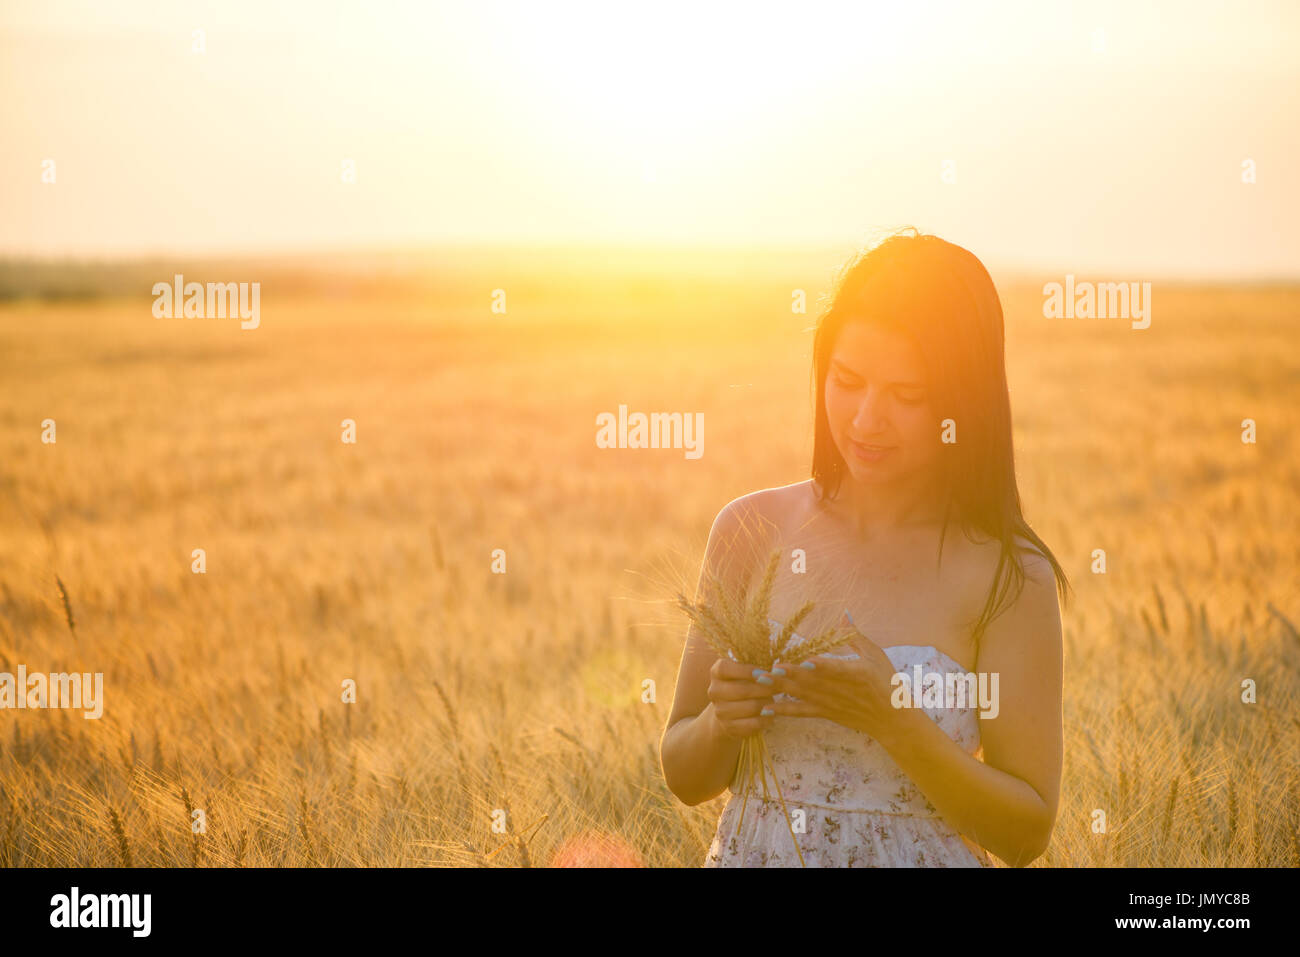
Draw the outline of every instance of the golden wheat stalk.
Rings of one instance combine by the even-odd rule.
[[[704,601],[692,602],[679,593],[676,603],[687,615],[704,641],[720,656],[769,670],[778,659],[794,665],[839,646],[849,635],[835,626],[792,649],[790,643],[798,626],[814,609],[816,603],[808,601],[786,621],[774,636],[772,625],[777,622],[769,617],[770,603],[781,551],[777,549],[771,554],[759,587],[752,597],[746,591],[733,597],[714,576],[705,575]],[[750,793],[756,789],[755,775],[765,801],[770,800],[766,775],[771,775],[801,866],[806,866],[779,783],[775,767],[762,732],[743,738],[732,786],[738,788],[743,800],[737,830],[742,827]]]

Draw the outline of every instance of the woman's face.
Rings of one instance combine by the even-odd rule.
[[[939,426],[927,393],[923,365],[915,347],[908,338],[866,322],[850,320],[840,330],[833,349],[825,384],[824,400],[832,436],[853,480],[866,484],[893,482],[923,473],[934,465],[940,448]]]

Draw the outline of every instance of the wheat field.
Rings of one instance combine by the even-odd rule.
[[[267,282],[256,331],[225,320],[154,319],[145,290],[88,299],[11,299],[0,309],[0,670],[103,672],[104,717],[60,710],[0,711],[0,866],[699,866],[725,799],[687,808],[666,789],[657,755],[687,625],[672,598],[694,587],[710,522],[725,502],[750,491],[807,479],[811,452],[810,329],[836,260],[692,259],[661,271],[598,258],[505,267],[484,253],[420,283]],[[1043,319],[1041,282],[1001,280],[1019,481],[1026,517],[1062,561],[1076,594],[1064,611],[1066,752],[1060,811],[1050,849],[1033,866],[1300,866],[1300,288],[1156,285],[1151,328],[1131,331],[1125,321]],[[630,410],[704,412],[703,452],[597,449],[595,415]],[[790,311],[794,288],[808,290],[807,314]],[[1257,421],[1258,442],[1241,442],[1244,418]],[[493,289],[507,291],[506,313],[491,312]],[[341,442],[342,420],[356,421],[356,444]],[[43,419],[57,422],[57,442],[41,442]],[[1093,549],[1106,550],[1107,573],[1093,574]],[[1257,683],[1257,703],[1242,703],[1243,679]],[[193,550],[205,550],[206,572],[192,572]],[[506,574],[492,572],[494,549],[504,550]],[[356,703],[340,700],[345,681],[355,681]]]

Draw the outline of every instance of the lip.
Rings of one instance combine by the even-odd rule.
[[[895,449],[895,447],[875,446],[870,446],[850,440],[853,452],[859,460],[870,463],[879,462]]]

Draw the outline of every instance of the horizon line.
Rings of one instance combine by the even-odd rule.
[[[492,252],[542,252],[553,255],[587,250],[620,257],[642,252],[668,257],[705,251],[717,254],[789,254],[836,257],[846,265],[855,254],[868,248],[891,230],[882,230],[879,237],[853,239],[797,240],[695,238],[690,240],[573,238],[439,239],[236,247],[127,249],[113,250],[38,250],[0,247],[0,264],[8,266],[35,265],[108,266],[191,260],[204,263],[261,260],[296,261],[348,257],[388,259],[434,254]],[[1210,273],[1203,269],[1146,269],[1138,265],[1120,267],[1092,262],[1046,264],[1041,258],[1013,260],[1004,258],[978,257],[992,275],[1020,279],[1074,275],[1084,281],[1090,276],[1136,276],[1141,281],[1187,284],[1208,283],[1294,284],[1300,281],[1300,268],[1292,272],[1230,270]]]

